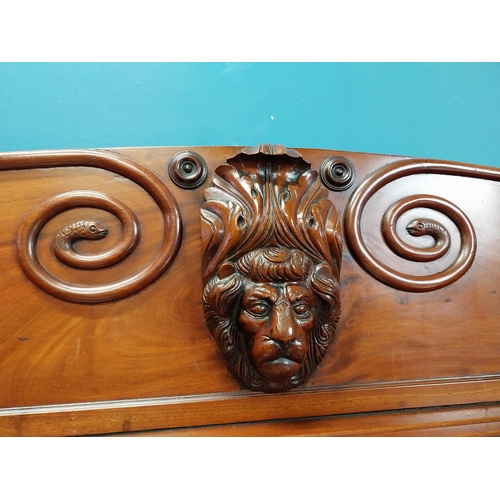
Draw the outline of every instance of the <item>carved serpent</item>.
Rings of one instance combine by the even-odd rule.
[[[70,150],[58,152],[6,153],[0,155],[0,171],[44,168],[89,167],[103,169],[127,178],[145,190],[155,202],[162,214],[164,226],[163,237],[158,253],[139,270],[119,280],[99,285],[86,285],[69,283],[53,275],[42,266],[37,255],[36,246],[41,230],[47,222],[62,212],[76,208],[94,208],[110,212],[120,220],[123,228],[122,238],[115,248],[97,255],[85,256],[63,251],[64,244],[60,252],[67,265],[87,269],[95,269],[110,266],[122,260],[138,245],[141,233],[140,224],[133,210],[114,197],[94,191],[73,191],[55,196],[38,205],[23,221],[17,239],[17,254],[21,268],[28,278],[41,289],[59,299],[79,303],[102,303],[121,299],[138,292],[153,283],[170,267],[180,247],[182,235],[182,226],[180,212],[177,202],[165,184],[152,172],[134,160],[109,152],[85,150]]]
[[[418,237],[428,235],[433,237],[435,241],[435,246],[441,247],[445,246],[449,249],[450,241],[450,237],[448,232],[445,227],[436,222],[429,219],[416,219],[406,226],[407,231],[413,236]]]
[[[408,233],[416,237],[430,235],[434,240],[434,246],[427,248],[417,248],[409,245],[400,238],[395,229],[397,219],[403,211],[400,207],[400,203],[397,203],[385,213],[382,223],[382,232],[388,246],[393,251],[401,257],[409,260],[421,262],[428,262],[439,259],[446,254],[450,248],[451,240],[448,230],[442,225],[434,220],[421,218],[413,220],[406,227]]]
[[[435,232],[436,243],[432,248],[416,249],[403,242],[396,232],[396,223],[400,215],[413,208],[426,208],[437,211],[447,216],[456,226],[460,235],[460,248],[456,259],[449,267],[442,271],[426,276],[417,276],[398,272],[382,262],[374,256],[364,241],[361,226],[362,213],[371,197],[378,191],[395,180],[417,174],[435,174],[459,176],[497,181],[500,181],[500,170],[495,168],[427,160],[423,161],[408,159],[389,164],[371,173],[356,190],[351,197],[344,212],[344,227],[346,240],[353,256],[362,267],[378,280],[387,285],[404,291],[415,292],[426,292],[440,289],[453,283],[465,274],[473,263],[477,248],[477,242],[474,229],[468,217],[454,204],[442,198],[430,195],[416,195],[405,198],[394,204],[385,214],[382,221],[382,233],[389,247],[399,255],[407,259],[417,261],[428,261],[438,259],[447,252],[446,242]]]
[[[54,255],[63,263],[69,266],[84,269],[106,267],[107,263],[102,264],[102,261],[97,263],[95,256],[83,255],[75,251],[73,247],[74,243],[80,239],[93,240],[99,240],[105,237],[109,232],[108,228],[97,221],[90,221],[79,221],[66,226],[58,232],[53,241],[52,248]]]

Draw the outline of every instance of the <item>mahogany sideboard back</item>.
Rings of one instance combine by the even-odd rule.
[[[313,149],[291,149],[271,144],[252,147],[157,147],[0,153],[1,218],[0,247],[0,436],[101,435],[213,436],[352,435],[500,435],[500,169],[446,161]]]

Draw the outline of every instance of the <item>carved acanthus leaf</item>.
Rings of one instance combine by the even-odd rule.
[[[328,191],[322,187],[317,171],[310,170],[310,165],[295,151],[277,147],[278,155],[272,156],[270,146],[255,148],[248,148],[216,169],[212,186],[205,191],[205,202],[202,206],[202,237],[206,244],[203,263],[205,282],[226,258],[236,259],[251,249],[266,246],[282,246],[301,249],[316,260],[326,260],[339,274],[340,270],[341,242],[338,229],[338,216],[335,207],[328,199]]]

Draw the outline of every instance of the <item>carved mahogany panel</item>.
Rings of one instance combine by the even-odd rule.
[[[0,435],[77,435],[229,424],[269,422],[269,430],[285,419],[290,421],[276,434],[307,432],[295,419],[317,418],[317,427],[337,421],[352,429],[348,415],[359,414],[375,434],[388,422],[395,434],[405,427],[404,410],[411,410],[415,422],[436,422],[443,407],[460,408],[455,432],[470,422],[495,430],[500,419],[487,408],[500,400],[499,271],[500,170],[476,165],[347,152],[262,146],[255,148],[225,147],[160,148],[10,153],[0,154],[0,266]],[[449,425],[443,420],[432,432]]]

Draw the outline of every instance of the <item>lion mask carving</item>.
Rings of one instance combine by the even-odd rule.
[[[277,247],[266,247],[251,251],[240,258],[234,263],[227,261],[220,266],[219,273],[210,279],[204,289],[203,299],[206,321],[219,348],[226,358],[231,371],[250,389],[268,392],[284,392],[303,384],[311,375],[324,356],[332,340],[340,314],[339,286],[326,262],[314,263],[310,257],[300,250]]]

